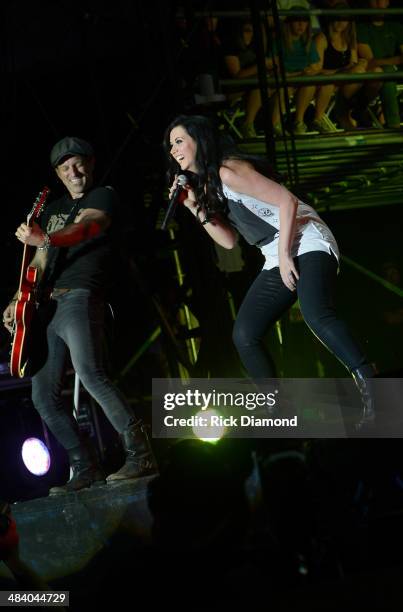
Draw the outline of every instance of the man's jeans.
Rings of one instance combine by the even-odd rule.
[[[103,364],[104,310],[104,301],[86,289],[73,289],[56,298],[56,311],[47,328],[48,357],[45,364],[32,379],[32,397],[34,406],[57,439],[67,450],[77,447],[80,443],[77,423],[72,414],[66,411],[61,398],[65,370],[69,353],[74,368],[84,387],[102,408],[109,421],[118,432],[122,433],[134,418],[130,406],[106,375]]]

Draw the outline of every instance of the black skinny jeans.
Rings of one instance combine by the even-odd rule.
[[[233,339],[242,361],[250,377],[255,378],[270,378],[275,376],[275,369],[271,358],[262,344],[262,339],[268,330],[298,298],[304,319],[311,330],[328,349],[351,371],[367,363],[366,357],[350,333],[345,323],[337,318],[334,303],[335,289],[337,278],[337,261],[334,255],[319,251],[314,251],[299,256],[294,259],[300,277],[297,283],[296,291],[290,291],[284,284],[280,275],[279,267],[262,271],[253,282],[240,308],[233,330]]]

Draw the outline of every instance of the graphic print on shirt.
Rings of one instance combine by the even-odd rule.
[[[234,192],[223,183],[223,191],[227,199],[230,212],[229,219],[243,236],[249,244],[253,244],[261,249],[266,261],[263,269],[270,269],[278,265],[278,243],[280,223],[279,214],[279,207],[257,199],[251,196]],[[339,259],[339,253],[336,241],[331,231],[315,210],[307,204],[298,199],[294,238],[291,250],[292,258],[308,252],[317,250],[332,253]],[[266,233],[262,232],[259,221],[255,223],[241,211],[252,213],[255,218],[265,222],[270,229]]]
[[[245,195],[243,199],[239,199],[235,200],[240,204],[246,207],[249,211],[253,213],[257,216],[265,220],[273,217],[275,219],[278,215],[275,214],[266,203],[260,201]]]
[[[52,233],[64,228],[66,221],[71,213],[59,213],[50,216],[47,224],[46,231],[48,233]]]
[[[263,204],[259,202],[250,202],[252,203],[248,203],[247,207],[248,209],[259,217],[266,219],[274,216],[274,213],[268,207]],[[246,205],[245,204],[241,199],[238,199],[238,203],[242,205]]]

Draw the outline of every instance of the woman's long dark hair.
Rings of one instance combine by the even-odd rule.
[[[347,17],[345,21],[348,21],[348,27],[341,34],[341,36],[350,51],[357,48],[357,39],[356,26],[354,21]],[[330,38],[333,31],[333,24],[338,21],[344,21],[343,16],[334,16],[328,18],[326,28],[326,35]],[[338,2],[331,8],[333,9],[350,8],[346,2]]]
[[[271,179],[280,182],[282,178],[275,173],[265,158],[243,154],[238,151],[232,139],[219,131],[208,118],[198,115],[187,116],[181,115],[172,121],[166,130],[164,137],[164,147],[168,162],[167,178],[168,184],[172,184],[175,176],[181,173],[180,165],[171,155],[170,133],[175,127],[182,126],[196,143],[196,163],[198,179],[194,189],[198,203],[208,212],[226,211],[226,199],[223,193],[222,183],[219,174],[219,169],[229,159],[234,159],[247,161],[253,165],[258,172]]]

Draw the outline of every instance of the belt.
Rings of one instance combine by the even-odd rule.
[[[51,299],[55,299],[60,296],[72,290],[69,288],[56,288],[52,291],[51,295]]]

